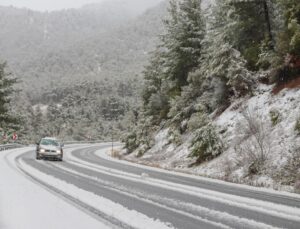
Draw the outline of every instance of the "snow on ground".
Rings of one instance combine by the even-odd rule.
[[[185,140],[183,144],[178,146],[169,143],[168,129],[164,129],[159,132],[156,137],[154,146],[141,157],[136,157],[138,150],[125,158],[130,161],[162,168],[200,175],[220,179],[225,179],[239,183],[246,183],[260,186],[264,186],[283,190],[292,191],[293,188],[288,186],[281,186],[273,180],[272,175],[280,172],[285,164],[292,148],[300,145],[300,139],[296,135],[294,130],[296,119],[300,117],[300,89],[286,89],[275,95],[271,94],[272,86],[260,85],[253,96],[249,99],[245,98],[234,102],[230,107],[217,118],[213,122],[222,130],[226,130],[222,137],[227,147],[225,152],[219,157],[211,161],[196,167],[188,167],[196,160],[188,157],[191,135],[185,136]],[[268,156],[268,161],[265,174],[245,178],[248,166],[237,167],[233,165],[237,157],[236,151],[234,149],[238,135],[239,124],[243,121],[242,110],[245,109],[261,122],[268,135],[268,143],[270,147],[270,152]],[[272,126],[270,115],[271,110],[279,111],[280,117],[280,121],[277,125]]]
[[[77,161],[76,165],[88,169],[109,175],[132,181],[143,183],[154,186],[184,193],[201,197],[202,198],[207,198],[214,201],[219,201],[234,206],[244,207],[247,209],[254,209],[257,211],[262,211],[261,206],[268,208],[268,214],[272,214],[276,216],[287,217],[294,220],[300,220],[300,212],[292,208],[285,208],[285,206],[278,205],[274,206],[264,202],[259,205],[257,201],[250,200],[244,205],[245,198],[235,197],[234,201],[231,195],[225,197],[220,193],[222,196],[215,195],[213,191],[204,191],[198,188],[193,189],[190,186],[180,185],[173,183],[132,174],[124,172],[120,170],[109,169],[104,167],[89,163],[73,157]],[[254,228],[264,228],[262,229],[273,228],[268,225],[244,218],[242,218],[223,212],[214,210],[177,200],[159,196],[150,194],[147,194],[147,198],[143,198],[143,201],[179,213],[216,226],[224,227],[225,225],[208,220],[207,218],[219,219],[226,222],[231,222],[233,221],[243,226],[246,226]],[[134,197],[140,200],[140,196],[144,194],[138,191],[115,184],[118,188],[116,189],[112,187],[110,190],[120,192],[124,195]],[[179,210],[172,209],[167,206],[171,203],[175,206],[180,206],[190,210],[191,209],[201,213],[201,218]],[[99,178],[81,174],[69,168],[58,166],[59,168],[77,175],[85,177],[87,179],[99,182]],[[104,150],[100,150],[95,153],[101,157],[105,155]],[[109,182],[105,182],[104,186],[114,186],[114,184]],[[281,213],[277,212],[277,208],[281,210]],[[167,203],[169,204],[158,204],[161,203]],[[263,212],[267,212],[264,209]]]
[[[34,148],[24,148],[22,149],[0,152],[0,229],[63,229],[70,228],[75,229],[79,228],[100,229],[98,228],[105,229],[109,228],[105,224],[98,221],[77,208],[32,182],[22,175],[14,166],[13,161],[16,156],[33,149]],[[8,162],[9,159],[10,165]]]
[[[188,157],[189,151],[188,149],[189,145],[188,141],[184,142],[180,147],[176,146],[173,144],[169,144],[169,129],[163,129],[156,135],[155,140],[154,146],[149,150],[141,157],[138,157],[138,150],[131,154],[126,157],[127,160],[162,168],[167,169],[175,169],[179,171],[189,171],[184,169],[194,160]]]
[[[21,161],[22,167],[33,176],[38,178],[51,186],[55,187],[65,192],[69,195],[95,208],[109,216],[114,217],[128,225],[132,226],[133,228],[156,229],[170,229],[170,227],[163,223],[158,220],[154,220],[134,210],[130,210],[123,206],[112,201],[96,195],[92,193],[81,189],[73,185],[49,175],[45,174]],[[87,225],[85,228],[89,228]]]
[[[229,205],[267,214],[292,220],[300,221],[300,211],[294,208],[259,200],[227,194],[220,192],[184,185],[155,178],[141,174],[139,175],[131,173],[125,172],[122,170],[112,169],[82,160],[70,154],[69,157],[75,165],[91,170],[108,175],[136,182],[147,184],[153,186],[162,188],[187,194],[217,202],[220,202]],[[263,191],[270,194],[274,193],[278,194],[278,192],[265,189],[264,190],[253,187],[248,187],[244,185],[232,184],[206,178],[197,177],[192,175],[182,174],[174,172],[162,170],[157,168],[151,168],[141,165],[135,165],[129,162],[117,160],[112,158],[107,155],[107,149],[102,149],[95,152],[96,155],[105,159],[119,163],[148,169],[185,177],[186,176],[195,178],[201,180],[209,180],[212,182],[220,183],[234,187],[238,186],[246,189]],[[197,210],[202,212],[205,215],[211,215],[215,217],[218,217],[229,220],[235,220],[244,224],[250,225],[254,228],[268,228],[268,225],[263,224],[242,218],[237,218],[234,216],[223,212],[213,211],[210,209],[202,208],[198,206]],[[98,181],[98,178],[87,175],[81,175],[72,169],[60,167],[60,169],[85,177],[86,179]],[[281,194],[290,197],[297,197],[296,194],[281,192]],[[176,204],[182,206],[186,203],[176,201]],[[125,193],[132,193],[129,191],[125,190]],[[196,206],[188,205],[191,207],[196,208]],[[206,219],[198,219],[202,221]]]
[[[259,175],[245,178],[248,167],[231,167],[232,172],[229,176],[231,181],[240,182],[245,182],[245,179],[252,179],[252,184],[292,190],[291,188],[282,186],[277,186],[272,177],[276,173],[280,171],[286,163],[291,151],[296,147],[300,146],[300,140],[294,129],[296,121],[300,114],[300,89],[284,90],[277,95],[271,94],[272,86],[265,86],[261,85],[254,96],[248,100],[244,101],[244,107],[240,106],[240,101],[234,104],[221,115],[215,122],[220,127],[228,129],[225,135],[227,139],[227,144],[228,148],[222,156],[204,166],[199,167],[196,171],[213,177],[220,178],[225,175],[226,169],[225,167],[230,165],[240,155],[234,150],[234,146],[238,144],[237,142],[240,126],[245,120],[240,112],[245,109],[256,119],[262,127],[267,137],[265,143],[270,151],[267,155],[267,162],[265,166],[265,171]],[[273,126],[271,121],[270,114],[271,110],[279,113],[279,123]]]
[[[293,198],[299,198],[299,195],[297,194],[285,191],[280,191],[262,187],[258,187],[250,186],[244,184],[232,183],[217,179],[213,179],[208,177],[200,176],[196,174],[192,174],[185,172],[170,170],[163,169],[158,167],[154,167],[146,165],[133,163],[127,160],[122,160],[111,157],[111,151],[105,151],[105,152],[101,150],[95,152],[96,155],[104,159],[127,165],[138,167],[144,169],[155,171],[162,173],[170,174],[182,177],[192,178],[200,181],[201,182],[205,181],[218,184],[230,186],[234,188],[240,188],[251,191],[250,190],[267,193],[270,194],[278,194],[280,193],[281,195]],[[85,164],[91,166],[96,166],[90,164],[90,165],[85,162],[81,161],[81,167]],[[80,161],[79,159],[72,157],[74,161]],[[106,170],[110,172],[111,173],[112,172],[111,168]],[[130,176],[127,172],[126,175],[127,177],[131,177]],[[121,146],[119,149],[122,150]],[[141,178],[142,176],[144,174],[141,174]],[[147,178],[149,181],[148,177]]]
[[[0,153],[0,223],[1,229],[34,229],[38,228],[49,229],[69,228],[76,229],[87,228],[91,229],[96,228],[106,229],[111,227],[93,218],[82,211],[78,210],[76,206],[72,205],[28,179],[16,166],[16,158],[20,155],[28,151],[33,150],[33,148],[25,148],[23,149],[11,150]],[[127,208],[110,200],[81,189],[64,181],[42,172],[26,164],[22,159],[18,161],[23,169],[29,174],[37,179],[42,181],[48,185],[57,189],[113,218],[115,217],[122,222],[135,228],[154,229],[162,229],[166,228],[171,229],[170,225],[164,223],[150,218],[143,214]],[[74,147],[69,148],[65,150],[65,157],[67,160],[69,151],[74,149]],[[76,146],[75,149],[86,148],[85,145]]]

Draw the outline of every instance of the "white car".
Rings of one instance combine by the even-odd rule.
[[[43,138],[38,142],[37,143],[36,154],[36,158],[37,160],[46,159],[55,159],[61,161],[63,160],[63,144],[60,143],[57,139],[53,138]]]

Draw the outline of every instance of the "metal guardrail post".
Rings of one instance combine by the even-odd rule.
[[[2,151],[12,149],[19,148],[23,146],[19,144],[6,144],[4,145],[0,145],[0,151]]]

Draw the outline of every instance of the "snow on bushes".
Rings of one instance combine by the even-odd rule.
[[[282,117],[281,116],[280,112],[276,109],[271,109],[269,113],[271,121],[273,126],[275,126],[280,122]]]
[[[295,128],[296,133],[299,135],[300,135],[300,116],[299,116],[296,121]]]
[[[205,161],[210,160],[216,157],[222,153],[224,148],[223,144],[217,133],[215,126],[210,123],[206,125],[197,130],[193,139],[190,146],[191,154],[190,152],[190,157],[197,157],[196,165],[197,164],[198,164]]]
[[[269,139],[269,132],[266,125],[260,116],[256,114],[252,111],[247,109],[242,112],[242,119],[237,125],[237,133],[238,139],[236,143],[235,149],[237,156],[237,161],[239,166],[247,166],[247,170],[246,175],[257,175],[261,173],[264,168],[266,162],[270,153],[271,149],[271,145]]]

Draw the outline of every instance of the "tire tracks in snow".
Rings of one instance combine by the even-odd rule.
[[[149,192],[143,192],[135,190],[126,186],[121,186],[113,182],[106,182],[93,176],[83,173],[82,169],[89,170],[98,173],[104,174],[121,179],[148,185],[164,189],[181,192],[185,186],[176,186],[170,182],[166,182],[151,178],[125,172],[84,161],[72,155],[70,158],[72,160],[66,160],[65,163],[35,162],[49,168],[51,170],[59,170],[64,173],[71,175],[91,183],[99,188],[105,188],[113,192],[119,193],[120,195],[127,196],[146,203],[169,211],[173,211],[176,214],[185,215],[185,217],[209,223],[217,227],[222,228],[274,228],[271,226],[258,221],[256,222],[250,218],[245,218],[220,211],[210,209],[192,203],[166,197],[167,196],[153,195]],[[91,206],[83,202],[81,203],[76,203],[77,199],[63,192],[52,186],[46,188],[53,192],[74,203],[88,212],[95,215],[99,218],[105,218],[105,215],[97,209],[90,208]],[[89,153],[95,152],[95,147],[82,147],[80,154],[88,156]],[[76,166],[81,169],[81,172],[79,172],[69,168],[68,166]],[[22,155],[16,159],[16,163],[22,168],[19,161],[22,159]],[[120,225],[120,221],[113,224],[125,229],[124,225]],[[44,182],[38,179],[37,182],[42,185],[47,186]],[[194,191],[188,194],[197,196],[195,192],[196,187]],[[108,218],[107,221],[110,222],[112,218]],[[298,228],[296,227],[286,227],[289,228]],[[33,179],[31,175],[29,179]],[[231,206],[235,208],[239,206]],[[92,212],[96,209],[96,213]],[[79,150],[77,148],[73,150]],[[248,209],[251,209],[250,205]]]
[[[64,170],[66,173],[73,174],[79,177],[85,178],[91,181],[96,183],[100,187],[104,186],[112,191],[118,192],[121,194],[133,197],[138,200],[142,200],[148,203],[159,206],[174,212],[185,215],[200,221],[203,220],[207,220],[213,222],[217,222],[223,224],[226,229],[226,227],[233,228],[245,228],[243,229],[252,228],[262,228],[260,229],[275,228],[271,226],[251,220],[245,218],[241,218],[227,213],[213,210],[190,203],[184,202],[182,201],[156,195],[151,195],[150,193],[142,192],[125,187],[119,185],[112,182],[106,182],[99,179],[91,176],[85,175],[74,170],[68,168],[63,165],[53,164],[48,164],[48,166],[59,169]]]
[[[245,209],[249,211],[249,215],[253,211],[252,219],[259,220],[255,217],[255,214],[265,216],[269,216],[269,221],[272,221],[272,218],[276,219],[281,219],[282,222],[280,222],[282,228],[298,228],[300,221],[300,216],[299,209],[269,202],[243,197],[233,195],[204,189],[185,185],[177,184],[171,182],[165,181],[158,179],[153,179],[150,177],[141,180],[141,176],[135,174],[122,171],[115,169],[111,169],[104,166],[89,162],[77,157],[73,155],[69,158],[72,160],[68,163],[71,163],[81,167],[105,174],[117,177],[142,183],[164,188],[164,189],[175,190],[184,193],[192,195],[196,197],[203,198],[207,199],[211,201],[216,201],[222,203],[231,207],[236,208],[241,210]],[[86,149],[86,152],[81,152],[81,155],[88,155],[96,150],[90,149]],[[243,216],[247,218],[246,214]]]
[[[97,209],[77,199],[63,191],[53,186],[49,185],[40,179],[32,175],[24,169],[20,163],[20,161],[22,157],[22,155],[27,154],[33,150],[30,150],[15,158],[15,164],[12,163],[8,158],[10,154],[15,153],[13,152],[9,153],[5,158],[5,159],[10,166],[12,168],[16,170],[22,175],[29,179],[36,184],[44,188],[55,195],[59,196],[60,197],[66,201],[77,207],[86,213],[90,215],[100,221],[103,222],[109,226],[113,229],[118,229],[122,228],[127,229],[134,229],[134,228],[115,218],[105,214]]]

